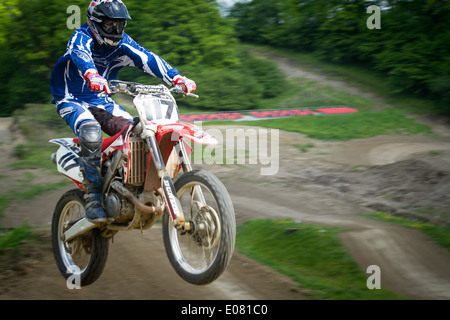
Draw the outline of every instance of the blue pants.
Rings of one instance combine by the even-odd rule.
[[[78,130],[81,124],[91,121],[97,121],[91,112],[88,108],[91,107],[96,107],[102,109],[106,111],[114,116],[118,116],[127,119],[131,122],[133,121],[133,117],[120,106],[111,99],[111,101],[105,101],[105,103],[100,105],[91,105],[85,102],[73,99],[64,99],[56,104],[56,110],[62,119],[70,126],[74,133],[78,136]]]

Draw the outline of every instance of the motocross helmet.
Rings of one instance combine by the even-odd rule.
[[[116,47],[122,39],[124,35],[124,30],[127,24],[127,20],[131,19],[126,6],[125,5],[122,0],[93,0],[90,4],[87,13],[87,22],[94,36],[101,45],[105,44],[111,47]]]

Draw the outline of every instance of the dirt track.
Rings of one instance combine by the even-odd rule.
[[[412,136],[385,136],[341,142],[330,142],[313,140],[296,133],[280,132],[280,166],[277,175],[262,176],[258,165],[230,166],[212,166],[207,168],[224,181],[233,199],[238,223],[255,217],[289,218],[305,222],[346,227],[350,231],[342,233],[342,240],[363,270],[370,265],[378,265],[381,269],[381,286],[410,298],[423,299],[450,299],[450,255],[416,231],[355,215],[379,210],[400,215],[411,215],[441,223],[450,222],[450,128],[440,125],[436,137]],[[168,263],[162,244],[159,225],[149,231],[118,234],[111,245],[108,263],[100,279],[91,286],[75,291],[68,290],[53,261],[50,245],[45,243],[30,253],[17,276],[0,275],[0,299],[287,299],[309,299],[306,294],[288,279],[236,253],[229,268],[219,280],[205,287],[192,286],[179,279]],[[43,234],[48,236],[48,227],[56,201],[69,186],[24,203],[12,203],[4,212],[3,227],[19,226],[26,217],[32,225],[44,225]],[[5,166],[11,161],[6,119],[0,124],[2,165],[0,175],[6,175],[15,180],[25,177],[23,172],[11,171]],[[309,143],[315,146],[303,153],[293,145]],[[34,169],[33,180],[38,181],[41,174]],[[45,176],[45,181],[59,178]]]

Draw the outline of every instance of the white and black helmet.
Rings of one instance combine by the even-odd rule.
[[[87,11],[87,22],[93,34],[99,43],[100,45],[105,44],[111,47],[117,46],[123,37],[125,28],[127,24],[127,20],[131,19],[126,6],[125,5],[122,0],[92,0]]]

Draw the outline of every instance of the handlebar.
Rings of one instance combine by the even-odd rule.
[[[181,94],[184,96],[191,96],[199,99],[199,96],[195,94],[191,93],[185,93],[181,85],[177,85],[170,89],[169,89],[164,85],[146,85],[135,82],[124,81],[118,80],[109,80],[109,86],[112,94],[120,93],[132,96],[136,96],[139,94],[168,94],[172,93]]]

